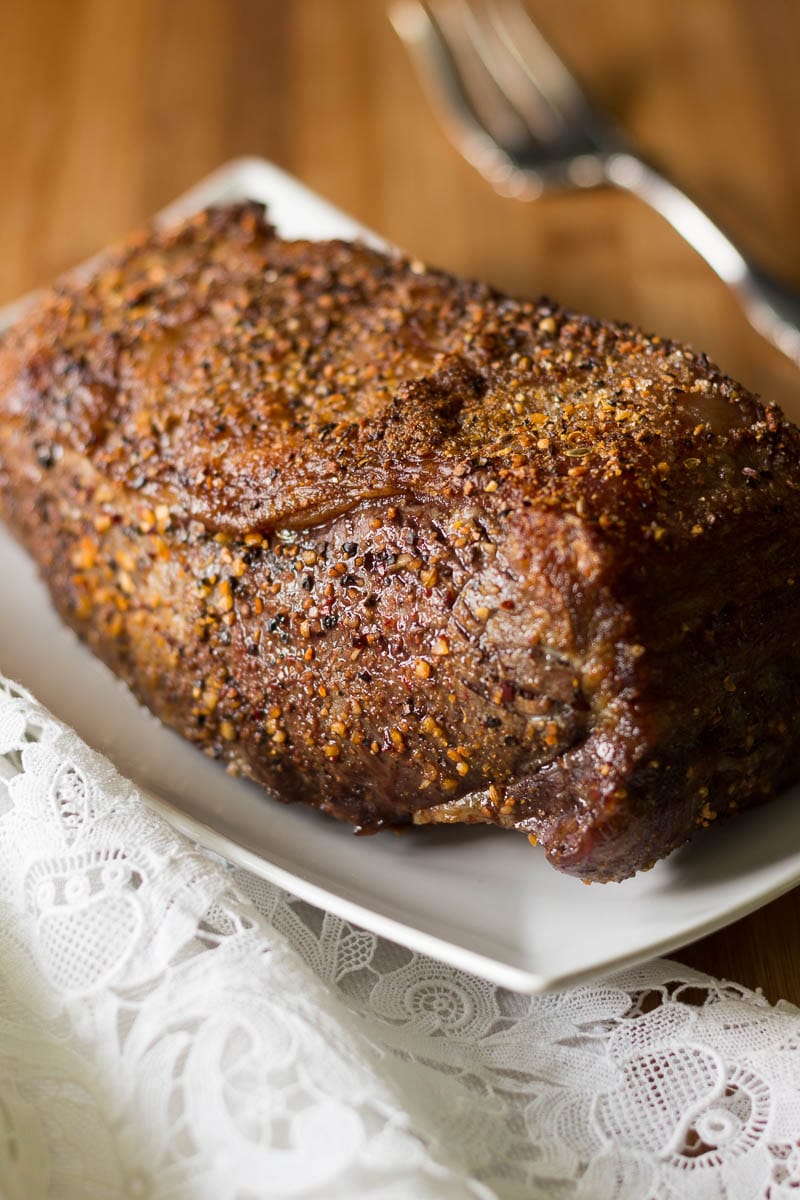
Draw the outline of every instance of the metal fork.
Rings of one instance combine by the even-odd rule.
[[[800,366],[800,295],[748,259],[700,206],[645,160],[628,143],[624,135],[586,97],[572,74],[545,40],[519,0],[487,0],[478,10],[464,0],[426,3],[421,0],[398,0],[390,6],[390,19],[410,53],[458,150],[499,192],[532,200],[546,190],[612,186],[635,194],[668,221],[738,296],[753,327]]]

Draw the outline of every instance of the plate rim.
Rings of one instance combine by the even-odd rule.
[[[298,898],[417,953],[423,954],[455,969],[469,973],[497,986],[522,994],[533,995],[558,992],[596,980],[610,977],[624,970],[679,949],[733,923],[793,890],[800,880],[797,868],[781,875],[771,887],[696,923],[682,931],[584,968],[548,973],[531,971],[464,947],[367,907],[294,874],[186,812],[170,801],[137,784],[137,790],[147,804],[179,831],[228,861],[282,888]]]

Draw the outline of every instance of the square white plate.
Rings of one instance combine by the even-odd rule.
[[[723,827],[699,834],[693,843],[650,871],[622,884],[587,887],[554,871],[523,836],[478,828],[415,829],[402,836],[353,837],[349,830],[313,812],[272,803],[253,785],[230,778],[221,767],[162,726],[58,621],[28,557],[0,528],[0,670],[29,687],[39,699],[140,785],[167,819],[197,841],[313,903],[409,947],[513,989],[535,992],[564,986],[669,951],[742,916],[800,882],[800,787]],[[161,218],[172,221],[210,203],[247,197],[266,202],[280,232],[288,236],[366,238],[380,245],[380,240],[269,163],[245,158],[226,165],[166,210]],[[0,328],[18,316],[23,301],[0,312]]]

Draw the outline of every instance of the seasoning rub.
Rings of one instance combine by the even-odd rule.
[[[719,816],[760,800],[798,773],[800,753],[800,600],[800,436],[775,407],[765,406],[698,355],[663,338],[569,314],[547,301],[523,302],[359,245],[281,241],[254,204],[206,210],[173,231],[141,234],[103,262],[88,282],[61,281],[0,341],[0,495],[6,518],[34,556],[61,614],[154,712],[234,772],[252,777],[283,801],[304,801],[365,831],[413,824],[485,821],[520,831],[542,845],[555,866],[589,880],[620,879],[648,865]]]

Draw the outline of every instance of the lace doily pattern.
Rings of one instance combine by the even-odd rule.
[[[150,810],[133,786],[18,687],[0,678],[0,1191],[12,1200],[140,1198],[231,1200],[295,1197],[437,1200],[546,1197],[586,1200],[775,1200],[800,1196],[800,1010],[663,960],[560,995],[518,996],[393,945],[309,905],[195,847]]]

